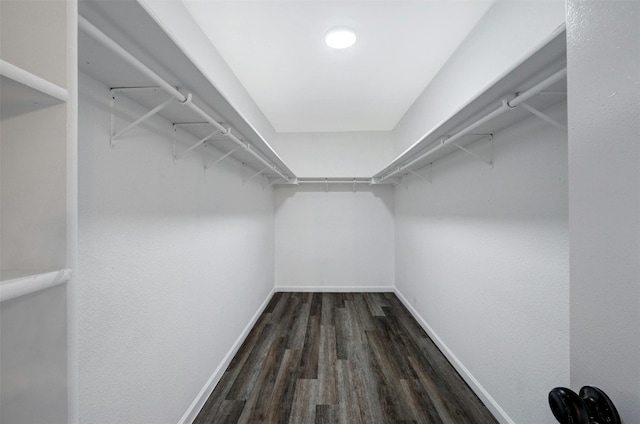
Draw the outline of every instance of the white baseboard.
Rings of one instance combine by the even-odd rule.
[[[339,292],[343,293],[348,292],[395,292],[395,286],[275,286],[275,292]]]
[[[397,288],[393,288],[396,295],[410,312],[449,361],[498,421],[502,424],[516,424],[486,390],[482,386],[478,381],[449,348],[413,307]]]
[[[229,351],[200,391],[180,420],[177,424],[190,424],[193,422],[225,372],[231,361],[254,326],[258,319],[277,290],[272,289],[265,300],[251,319]]]

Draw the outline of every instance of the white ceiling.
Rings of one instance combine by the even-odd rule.
[[[257,1],[235,0],[184,0],[186,6],[277,132],[344,131],[371,131],[392,130],[419,95],[487,10],[494,0],[334,1],[308,0],[287,1],[265,0]],[[324,33],[336,26],[349,26],[357,32],[357,43],[349,49],[334,50],[324,44]]]

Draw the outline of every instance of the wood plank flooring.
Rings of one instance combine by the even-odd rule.
[[[194,422],[198,424],[249,423],[286,423],[295,424],[316,423],[372,424],[383,423],[430,423],[435,424],[458,423],[468,424],[497,422],[453,368],[411,315],[393,293],[276,293],[250,333]]]

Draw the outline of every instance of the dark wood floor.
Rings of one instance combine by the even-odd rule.
[[[276,293],[194,422],[198,424],[209,423],[334,423],[357,424],[397,423],[497,423],[493,417],[452,367],[393,293]]]

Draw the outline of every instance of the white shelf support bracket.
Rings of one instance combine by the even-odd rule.
[[[249,177],[245,182],[246,183],[250,181],[256,177],[262,174],[269,169],[271,168],[269,167],[267,167],[263,169]]]
[[[211,133],[205,137],[200,140],[196,143],[187,149],[180,155],[177,155],[174,150],[174,154],[173,159],[174,164],[176,163],[187,155],[187,154],[201,145],[205,144],[208,140],[217,134],[221,133],[220,132],[219,130],[216,130]],[[175,131],[175,125],[174,127],[174,133]]]
[[[150,111],[146,113],[128,125],[123,129],[114,134],[112,133],[111,139],[111,143],[112,147],[115,145],[115,141],[128,131],[140,124],[159,112],[171,103],[174,99],[174,97],[171,97]],[[112,113],[112,117],[113,125],[112,130],[115,130],[115,120],[114,113]],[[114,101],[114,107],[112,112],[115,112],[115,97],[113,97]]]
[[[407,172],[412,175],[416,176],[430,183],[431,183],[431,179],[419,173],[409,169],[407,169]]]
[[[547,115],[524,102],[519,105],[524,109],[540,118],[546,122],[556,127],[565,131],[567,130],[567,127]]]
[[[216,160],[211,164],[209,165],[205,165],[205,171],[208,169],[212,168],[219,163],[234,153],[242,147],[239,146],[225,154],[221,157]]]
[[[487,164],[490,168],[494,168],[493,159],[493,134],[488,134],[489,139],[491,152],[490,159],[487,159],[476,153],[466,148],[454,142],[450,143],[458,149],[478,159]]]
[[[115,130],[116,110],[116,100],[115,93],[112,89],[111,91],[110,108],[110,145],[111,149],[115,148],[113,137],[115,133],[116,129]]]
[[[176,124],[172,124],[172,135],[173,139],[172,154],[174,164],[175,164],[175,160],[177,153],[177,128]]]

